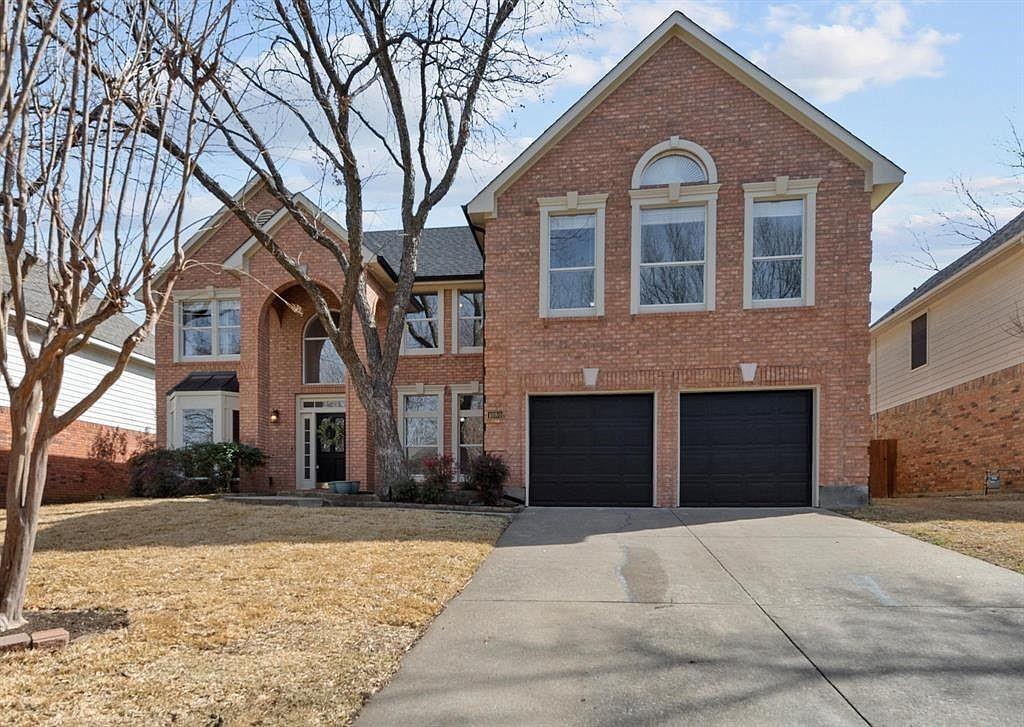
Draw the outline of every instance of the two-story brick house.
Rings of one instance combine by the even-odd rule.
[[[628,55],[466,206],[471,229],[430,230],[419,256],[420,273],[395,389],[400,431],[411,457],[435,450],[467,455],[482,447],[503,454],[530,504],[609,505],[825,505],[866,495],[868,437],[868,332],[872,212],[902,181],[901,169],[677,12]],[[231,218],[221,214],[190,247],[192,257],[248,271],[239,277],[194,267],[178,285],[174,319],[162,322],[157,340],[161,438],[178,445],[187,426],[203,437],[238,437],[268,449],[273,457],[265,487],[286,489],[329,478],[323,464],[335,459],[317,440],[333,441],[330,414],[346,416],[345,475],[373,486],[372,450],[356,397],[347,394],[334,353],[318,345],[307,302],[300,317],[277,297],[302,305],[302,294]],[[332,264],[253,186],[239,193],[251,210],[267,203],[266,224],[281,244],[302,252],[311,270],[322,269],[329,289]],[[395,233],[376,233],[366,243],[377,256],[370,282],[385,299],[395,262]],[[320,371],[337,371],[331,383],[307,383],[316,355]],[[223,370],[219,383],[190,374]],[[486,308],[486,346],[480,332]]]

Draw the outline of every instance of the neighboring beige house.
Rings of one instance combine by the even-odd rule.
[[[896,494],[983,491],[987,473],[998,472],[1004,488],[1024,486],[1024,315],[1024,212],[985,241],[931,277],[871,326],[871,404],[874,439],[897,439]]]

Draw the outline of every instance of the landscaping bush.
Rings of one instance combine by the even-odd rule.
[[[393,501],[402,502],[417,502],[419,497],[419,484],[415,481],[411,475],[407,475],[392,483],[390,487],[390,496]]]
[[[128,460],[129,482],[129,495],[139,497],[183,497],[187,479],[184,475],[180,451],[161,448],[154,448],[134,455]]]
[[[134,455],[128,460],[129,476],[129,491],[132,496],[158,498],[181,497],[227,490],[240,469],[249,471],[264,464],[266,459],[262,451],[257,448],[238,443],[209,443],[192,445],[178,449],[154,448]]]
[[[498,505],[502,499],[504,485],[509,478],[509,470],[503,459],[498,455],[485,452],[472,460],[470,464],[469,481],[470,486],[479,493],[481,499],[485,505]]]
[[[243,470],[248,472],[265,464],[266,458],[261,449],[236,442],[208,443],[191,445],[180,450],[185,460],[185,470],[191,478],[203,480],[210,492],[228,490],[233,479]]]
[[[423,465],[425,473],[423,481],[419,484],[417,501],[424,503],[437,503],[441,502],[445,494],[450,490],[454,474],[454,465],[453,458],[448,455],[435,456],[423,459]]]

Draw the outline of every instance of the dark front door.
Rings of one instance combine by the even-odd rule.
[[[811,390],[792,391],[763,391],[685,394],[681,395],[680,456],[680,506],[805,506],[811,504],[811,490],[813,399]]]
[[[653,398],[650,394],[630,395],[540,396],[530,397],[529,464],[529,504],[534,505],[611,506],[651,506],[653,497]]]
[[[325,482],[345,479],[345,446],[346,434],[344,413],[317,413],[316,418],[316,482]]]

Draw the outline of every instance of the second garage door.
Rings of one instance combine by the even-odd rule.
[[[529,467],[529,501],[531,505],[618,506],[651,506],[653,496],[653,395],[536,396],[530,398]]]
[[[681,398],[680,451],[680,506],[805,506],[811,504],[812,428],[812,392],[808,390],[683,394]]]

